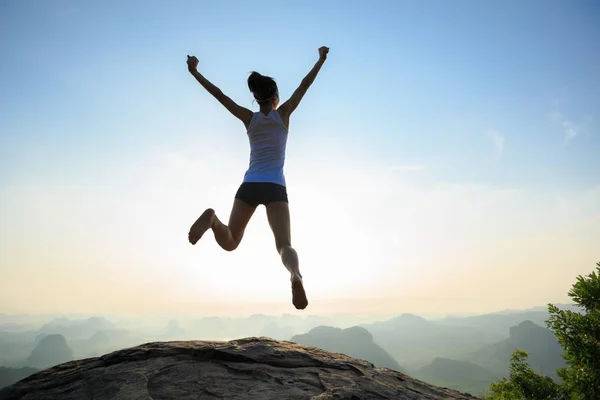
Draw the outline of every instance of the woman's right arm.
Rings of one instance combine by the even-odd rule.
[[[188,70],[205,89],[212,95],[236,117],[242,121],[247,128],[250,123],[253,116],[252,112],[244,107],[240,106],[227,96],[216,86],[206,79],[197,69],[198,63],[198,59],[194,56],[190,57],[188,54],[187,66],[188,64]]]

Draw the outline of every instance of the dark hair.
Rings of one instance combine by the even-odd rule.
[[[249,90],[253,93],[254,97],[259,104],[265,103],[273,99],[278,93],[278,88],[276,83],[274,79],[270,77],[262,75],[254,70],[247,79]]]

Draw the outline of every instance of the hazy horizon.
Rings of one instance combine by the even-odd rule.
[[[344,307],[322,307],[323,313],[309,312],[301,313],[290,310],[288,306],[273,302],[271,303],[251,303],[242,308],[235,303],[199,305],[198,309],[189,305],[185,307],[175,304],[168,307],[158,307],[145,311],[129,311],[95,312],[91,311],[71,312],[41,312],[37,313],[17,312],[0,312],[0,323],[4,317],[8,322],[16,318],[33,319],[37,321],[48,321],[59,318],[66,318],[70,320],[81,320],[98,317],[110,320],[131,319],[190,320],[206,318],[226,318],[243,319],[258,315],[279,318],[285,316],[292,316],[305,319],[312,317],[337,318],[348,319],[350,325],[354,324],[388,320],[406,314],[419,316],[428,320],[436,320],[446,318],[461,318],[484,315],[536,311],[540,310],[546,312],[548,304],[539,304],[521,308],[505,308],[476,311],[477,307],[446,311],[440,308],[436,308],[431,311],[419,311],[419,308],[409,309],[401,302],[395,311],[379,312],[370,303],[351,309]],[[572,301],[564,302],[548,302],[561,307],[572,306]],[[257,309],[269,309],[258,313]],[[338,299],[341,301],[349,299]]]
[[[74,360],[84,360],[110,354],[111,358],[127,358],[131,348],[144,348],[146,344],[160,342],[160,346],[171,346],[172,342],[189,341],[186,346],[201,346],[200,342],[229,341],[252,337],[264,337],[287,342],[286,346],[309,346],[300,351],[310,353],[312,347],[367,361],[379,367],[386,367],[428,383],[480,395],[486,391],[491,383],[508,373],[510,353],[516,348],[529,352],[534,370],[548,373],[555,379],[555,369],[564,366],[561,349],[553,333],[546,328],[547,312],[540,312],[545,307],[539,307],[534,310],[515,310],[467,318],[421,319],[408,314],[397,318],[377,318],[373,315],[346,314],[328,317],[309,315],[253,315],[246,317],[179,317],[163,315],[122,317],[108,315],[82,316],[11,316],[0,313],[0,389],[43,369]],[[564,309],[576,310],[575,305],[558,305]]]
[[[600,36],[600,6],[594,2],[462,2],[458,3],[356,2],[263,3],[272,15],[244,1],[153,3],[139,1],[84,3],[67,0],[56,2],[5,1],[0,4],[0,87],[0,313],[19,314],[71,313],[141,315],[163,314],[216,315],[359,313],[364,315],[482,313],[570,302],[567,294],[577,276],[591,272],[600,258],[600,48],[592,39]],[[292,305],[288,273],[280,263],[263,208],[257,210],[238,249],[230,254],[220,249],[209,232],[195,247],[186,242],[189,227],[204,209],[212,206],[225,221],[248,163],[248,143],[242,126],[186,72],[186,55],[198,56],[200,72],[240,104],[256,111],[244,79],[252,69],[276,78],[285,101],[317,59],[317,48],[330,46],[328,61],[291,120],[286,166],[293,242],[298,251],[309,302],[307,310],[297,312]]]

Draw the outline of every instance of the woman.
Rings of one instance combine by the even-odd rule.
[[[252,72],[248,79],[248,86],[259,106],[260,110],[255,113],[237,104],[198,72],[197,68],[199,61],[195,56],[188,56],[187,63],[189,71],[201,85],[236,117],[244,123],[250,143],[251,151],[249,167],[245,174],[243,182],[236,193],[228,225],[222,223],[211,208],[206,209],[191,227],[188,236],[189,242],[194,246],[208,229],[212,229],[217,242],[224,250],[233,251],[239,246],[248,223],[258,205],[265,205],[269,224],[274,235],[276,247],[283,264],[291,274],[292,302],[297,309],[305,309],[308,304],[299,267],[298,254],[291,245],[290,220],[285,178],[283,170],[290,117],[313,82],[325,61],[330,49],[322,46],[319,50],[319,60],[298,87],[288,101],[279,106],[279,94],[277,85],[272,78]]]

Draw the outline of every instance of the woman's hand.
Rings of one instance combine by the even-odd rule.
[[[319,59],[322,60],[326,60],[329,50],[329,48],[325,46],[322,46],[322,47],[318,49],[319,55]]]
[[[187,59],[188,71],[191,72],[196,71],[199,63],[199,61],[196,56],[191,56],[191,58],[188,54]]]

